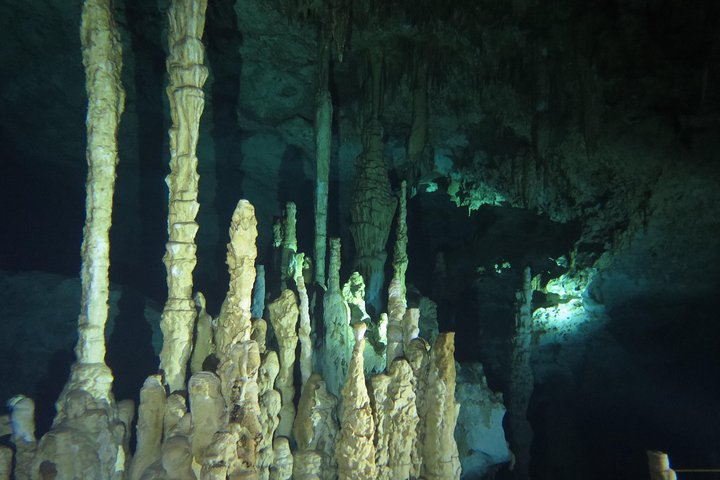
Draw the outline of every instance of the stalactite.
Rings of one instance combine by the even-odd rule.
[[[357,159],[353,198],[351,206],[351,222],[350,229],[356,248],[356,267],[363,277],[367,286],[366,297],[367,303],[373,307],[376,314],[381,311],[380,293],[384,283],[384,270],[387,254],[385,250],[396,205],[396,200],[392,195],[388,174],[388,168],[383,153],[382,136],[384,132],[379,121],[374,119],[369,122],[363,133],[363,152]]]
[[[204,370],[203,365],[205,361],[210,355],[214,353],[214,345],[212,335],[212,318],[206,311],[206,299],[200,291],[195,294],[194,300],[197,311],[197,320],[195,328],[194,343],[192,352],[190,365],[191,371],[194,374]]]
[[[407,214],[407,199],[406,182],[402,181],[396,225],[396,239],[392,263],[393,269],[393,274],[388,291],[388,318],[387,337],[386,364],[391,365],[394,359],[403,355],[403,344],[402,321],[407,306],[405,276],[408,267],[407,246],[408,239],[406,218]]]
[[[173,0],[168,10],[169,25],[168,32],[169,55],[167,65],[169,80],[168,93],[172,122],[170,133],[170,173],[166,179],[169,190],[168,239],[164,261],[167,272],[168,296],[161,318],[161,328],[163,332],[163,346],[160,356],[160,366],[172,391],[185,389],[186,364],[190,357],[190,349],[196,313],[192,298],[193,271],[197,261],[195,238],[198,228],[195,220],[199,207],[197,200],[198,192],[198,181],[196,149],[198,137],[199,122],[204,106],[203,87],[209,72],[204,65],[204,48],[201,40],[204,28],[207,0]]]
[[[322,286],[326,285],[325,276],[327,236],[327,223],[329,180],[331,153],[332,133],[331,129],[333,112],[331,95],[325,84],[318,92],[316,98],[315,130],[316,164],[315,209],[315,278],[317,283]]]
[[[166,394],[160,375],[147,377],[140,391],[140,403],[138,408],[137,441],[135,452],[129,470],[129,480],[140,480],[144,472],[160,455],[163,432],[163,421],[166,403]]]
[[[295,463],[296,470],[309,478],[314,468],[305,464],[309,462],[314,462],[314,457],[307,458],[312,453],[316,453],[319,458],[321,469],[319,478],[323,480],[335,480],[337,473],[337,464],[334,456],[338,425],[335,411],[337,404],[336,398],[327,391],[325,382],[319,374],[313,373],[309,379],[302,391],[298,406],[298,410],[293,428],[293,433],[297,444],[298,454],[296,454]]]
[[[347,377],[342,389],[342,412],[340,416],[340,431],[337,439],[335,456],[338,464],[338,480],[372,480],[376,478],[374,437],[375,425],[369,397],[365,382],[363,355],[365,347],[365,323],[354,324],[355,343]]]
[[[301,375],[301,391],[311,374],[313,369],[313,354],[311,336],[310,304],[303,274],[305,259],[304,254],[300,253],[295,255],[293,273],[295,283],[300,301],[299,309],[300,313],[300,321],[298,331],[298,336],[301,347],[299,360]]]
[[[339,397],[341,387],[347,374],[352,348],[352,337],[350,325],[350,314],[349,309],[343,298],[340,287],[340,280],[341,244],[339,239],[333,237],[330,241],[330,254],[328,276],[328,289],[324,296],[323,313],[324,328],[323,353],[323,375],[329,392]]]
[[[290,437],[295,414],[294,399],[295,392],[293,375],[298,337],[296,331],[299,312],[295,294],[290,290],[284,290],[279,298],[269,305],[269,319],[278,341],[279,348],[280,370],[275,385],[276,389],[282,394],[282,407],[280,413],[280,423],[276,431],[276,435]]]
[[[522,287],[516,294],[517,309],[516,318],[516,330],[511,343],[510,377],[507,408],[510,430],[511,448],[515,456],[515,478],[527,478],[533,432],[527,416],[528,408],[534,385],[533,373],[530,361],[532,334],[532,281],[530,267],[524,269],[522,278],[523,282]]]
[[[432,347],[424,405],[424,427],[422,477],[427,480],[458,480],[461,472],[458,449],[454,436],[460,406],[455,400],[456,377],[454,351],[454,333],[441,333]]]

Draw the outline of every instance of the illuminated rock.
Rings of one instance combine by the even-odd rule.
[[[203,365],[205,361],[210,355],[214,353],[214,348],[212,326],[212,318],[206,311],[206,303],[205,298],[201,292],[196,292],[194,299],[196,309],[198,310],[195,330],[193,351],[191,357],[191,373],[195,374],[203,370]]]
[[[276,435],[290,437],[295,414],[294,397],[295,391],[293,374],[298,338],[296,331],[299,313],[295,294],[290,290],[284,290],[279,298],[269,305],[269,319],[275,333],[279,347],[280,370],[275,383],[275,388],[280,392],[282,399],[282,407],[280,413],[280,423],[276,430]]]
[[[10,399],[7,403],[10,413],[12,432],[10,439],[15,447],[15,467],[14,474],[16,479],[21,480],[30,478],[33,458],[36,449],[35,426],[35,417],[34,419],[35,406],[33,400],[22,395],[18,395]]]
[[[303,274],[305,259],[304,254],[296,254],[294,260],[293,276],[300,301],[299,309],[300,313],[300,321],[298,331],[298,336],[300,344],[300,353],[301,391],[303,387],[312,373],[313,367],[313,354],[311,334],[310,304]]]
[[[188,382],[188,393],[192,424],[191,446],[193,457],[199,465],[202,461],[205,451],[212,441],[213,435],[227,423],[227,417],[225,409],[225,402],[222,396],[220,379],[214,374],[209,372],[200,372],[193,375]]]
[[[401,185],[400,198],[396,226],[396,239],[392,263],[393,269],[393,275],[388,290],[388,315],[387,338],[386,365],[391,365],[395,358],[402,356],[403,352],[403,331],[402,322],[407,306],[405,276],[408,265],[407,248],[408,239],[406,218],[407,214],[406,184],[404,180]]]
[[[163,435],[163,424],[166,402],[166,394],[160,375],[155,375],[147,378],[140,392],[140,403],[138,408],[137,441],[135,452],[129,470],[129,480],[139,480],[146,469],[159,458],[160,454]]]
[[[377,478],[375,463],[375,448],[373,440],[375,432],[375,425],[369,397],[365,382],[363,359],[365,344],[364,336],[366,328],[365,324],[361,323],[354,326],[355,343],[347,377],[342,389],[342,402],[340,418],[340,430],[336,444],[335,456],[338,466],[338,479],[343,480],[369,480]]]
[[[269,469],[274,459],[274,453],[272,444],[274,435],[280,420],[279,415],[282,404],[281,393],[273,388],[280,369],[278,357],[276,351],[270,350],[262,357],[258,378],[260,419],[262,435],[258,448],[258,471],[260,480],[269,478]]]
[[[168,295],[161,318],[161,328],[163,332],[163,346],[160,356],[160,368],[164,372],[171,391],[184,389],[186,369],[190,355],[196,312],[192,297],[193,271],[197,262],[195,238],[199,226],[195,221],[199,207],[197,200],[199,176],[197,170],[196,150],[200,118],[204,108],[203,86],[208,76],[208,71],[204,64],[204,49],[202,41],[207,0],[173,0],[168,9],[168,41],[169,55],[166,63],[168,72],[169,85],[167,89],[172,123],[169,133],[170,172],[166,179],[169,192],[168,217],[168,239],[164,261],[167,273]]]
[[[273,464],[270,468],[270,480],[289,480],[292,478],[293,466],[293,458],[287,437],[279,436],[273,442],[274,460]]]

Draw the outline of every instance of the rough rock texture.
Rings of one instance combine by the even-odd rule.
[[[35,420],[34,416],[35,406],[33,400],[21,395],[19,395],[9,400],[7,405],[11,412],[10,419],[12,427],[12,433],[10,439],[15,448],[14,462],[15,460],[14,472],[15,478],[22,480],[31,478],[32,463],[37,444],[35,436]]]
[[[166,393],[160,375],[155,375],[147,378],[140,392],[140,403],[138,409],[138,422],[136,428],[137,441],[135,450],[129,470],[129,480],[138,480],[142,477],[144,472],[160,455],[163,436],[163,422],[166,404]]]
[[[293,374],[296,355],[296,349],[298,341],[297,326],[299,312],[295,293],[290,290],[284,290],[279,298],[268,305],[269,319],[278,341],[279,349],[280,370],[274,385],[282,397],[282,407],[280,413],[280,423],[277,428],[276,434],[290,438],[295,414],[294,397],[295,391]]]
[[[117,132],[124,106],[125,94],[120,78],[122,66],[122,49],[119,32],[112,13],[110,1],[102,0],[88,0],[83,5],[81,28],[81,39],[86,79],[86,92],[88,97],[86,158],[88,165],[88,175],[86,183],[86,220],[83,232],[81,280],[82,287],[81,310],[78,322],[78,339],[75,350],[76,362],[73,366],[70,379],[65,387],[64,395],[75,389],[83,389],[97,399],[112,403],[110,388],[113,380],[112,374],[105,364],[105,326],[107,318],[109,287],[109,238],[117,156]],[[58,407],[58,416],[62,417],[62,410]],[[60,407],[65,402],[59,400]]]
[[[298,337],[300,344],[300,360],[301,383],[300,387],[301,391],[313,371],[313,354],[311,332],[310,304],[303,274],[305,262],[304,254],[296,254],[294,259],[293,276],[300,301],[299,306],[300,320],[298,330]]]
[[[315,470],[316,459],[320,465],[320,478],[324,480],[333,480],[337,474],[337,466],[334,454],[336,439],[339,427],[336,413],[337,399],[327,391],[325,382],[319,374],[314,373],[305,384],[299,402],[298,409],[293,428],[293,434],[299,451],[295,455],[295,469],[310,478]]]
[[[276,437],[273,442],[273,454],[275,459],[270,469],[270,480],[290,480],[292,477],[294,460],[290,448],[288,439],[285,437]]]
[[[511,460],[511,455],[503,427],[503,421],[506,411],[501,394],[493,392],[488,386],[481,364],[458,364],[457,373],[456,399],[460,407],[455,436],[460,458],[463,478],[479,478]]]
[[[172,391],[184,389],[186,369],[190,354],[196,312],[192,297],[193,271],[197,262],[195,236],[199,227],[195,220],[199,208],[197,162],[196,151],[200,118],[204,108],[203,86],[208,76],[208,71],[204,64],[204,47],[201,41],[205,24],[205,13],[208,0],[173,0],[168,10],[169,27],[168,32],[169,55],[167,61],[169,84],[167,91],[170,105],[172,124],[170,131],[170,172],[166,180],[169,191],[168,226],[168,239],[164,261],[167,273],[168,295],[161,321],[164,339],[160,359],[160,364]]]
[[[282,239],[280,247],[281,251],[280,268],[280,276],[281,288],[285,289],[289,287],[288,280],[293,278],[293,274],[292,265],[298,248],[297,233],[297,208],[295,202],[288,202],[285,207],[282,219]]]
[[[255,259],[257,255],[257,248],[255,242],[257,235],[257,223],[254,212],[254,208],[247,200],[239,200],[233,214],[229,231],[230,241],[227,246],[227,263],[230,276],[229,288],[218,319],[215,340],[218,358],[222,360],[227,355],[229,350],[234,343],[249,339],[251,331],[251,294],[255,279]]]
[[[416,440],[418,417],[416,408],[415,385],[415,378],[410,364],[404,359],[396,359],[390,366],[388,374],[377,375],[371,378],[372,389],[371,394],[376,431],[375,436],[377,478],[386,480],[409,479],[413,469],[412,458],[412,453]]]
[[[352,350],[352,339],[350,323],[350,312],[340,289],[340,278],[341,244],[339,239],[333,237],[330,241],[330,252],[328,276],[328,289],[323,298],[324,339],[322,356],[323,360],[322,371],[329,392],[336,396],[340,394],[341,387],[347,374]]]
[[[411,475],[414,477],[420,477],[423,462],[425,434],[426,430],[425,422],[427,409],[426,406],[427,401],[426,396],[428,388],[428,377],[430,369],[430,347],[426,341],[421,338],[417,338],[411,342],[405,351],[405,355],[413,371],[415,380],[416,410],[419,417],[416,438],[411,453],[412,466]]]
[[[220,380],[215,374],[208,372],[200,372],[191,376],[188,385],[189,404],[192,421],[191,447],[193,459],[197,464],[201,464],[206,450],[212,441],[213,435],[227,423],[227,415],[224,398],[222,397]]]
[[[340,418],[340,430],[335,447],[335,456],[338,466],[338,479],[343,480],[353,479],[360,480],[368,480],[377,478],[377,472],[375,464],[375,446],[373,440],[375,432],[375,423],[365,380],[363,361],[363,355],[365,348],[365,323],[354,324],[355,343],[347,377],[341,391],[342,399]]]
[[[195,325],[194,340],[190,364],[191,373],[194,374],[204,370],[203,364],[208,357],[214,353],[215,346],[213,341],[212,318],[206,311],[206,303],[205,298],[201,292],[196,292],[194,299],[195,305],[197,312],[197,321]]]
[[[393,275],[388,290],[388,310],[387,345],[386,364],[391,365],[394,359],[403,355],[403,330],[402,323],[407,305],[405,277],[408,265],[407,248],[408,237],[407,232],[407,185],[404,180],[401,185],[396,224],[396,239],[392,259]]]
[[[431,351],[423,411],[420,418],[424,425],[422,476],[429,480],[440,480],[459,479],[461,472],[458,450],[454,435],[460,407],[455,398],[456,378],[454,351],[454,333],[442,333],[438,337]]]
[[[384,282],[384,269],[387,256],[386,245],[397,202],[393,196],[390,187],[387,164],[383,152],[383,130],[379,121],[373,120],[367,124],[363,133],[363,153],[357,158],[353,200],[351,210],[352,222],[350,228],[354,242],[356,254],[355,265],[367,284],[366,299],[368,304],[372,306],[376,314],[381,311],[382,305],[380,295]]]
[[[280,368],[277,352],[271,350],[265,353],[262,358],[258,379],[258,384],[260,415],[260,421],[262,432],[262,437],[258,447],[258,472],[260,480],[269,478],[269,469],[274,460],[273,439],[280,420],[279,416],[282,405],[281,393],[273,388]]]

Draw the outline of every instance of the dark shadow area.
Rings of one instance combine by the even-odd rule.
[[[219,273],[212,278],[202,275],[202,263],[221,266],[225,264],[227,233],[231,217],[238,200],[243,197],[242,184],[245,173],[239,168],[241,136],[239,125],[238,110],[240,94],[240,74],[242,66],[240,51],[242,36],[237,27],[237,17],[234,6],[235,2],[231,0],[218,0],[209,2],[206,14],[206,25],[204,39],[206,44],[207,62],[212,78],[208,81],[209,89],[209,100],[202,122],[212,122],[210,129],[215,153],[214,164],[216,185],[209,184],[206,178],[200,180],[200,190],[214,189],[214,205],[201,206],[215,209],[219,239],[212,247],[199,247],[198,257],[202,259],[196,277],[196,288],[204,292],[210,311],[217,311],[224,298],[227,289],[228,275],[226,269],[221,267],[215,270]]]
[[[113,384],[113,392],[117,400],[132,399],[138,405],[140,389],[147,376],[157,372],[158,359],[153,349],[152,342],[152,330],[145,317],[145,298],[133,288],[123,287],[118,302],[118,314],[114,321],[114,328],[108,339],[106,361],[113,373],[115,380]]]
[[[50,429],[55,413],[55,403],[58,399],[70,374],[70,368],[76,357],[72,351],[58,350],[51,357],[45,369],[45,374],[37,384],[34,393],[32,397],[36,404],[35,410],[36,434],[38,438]]]
[[[314,180],[305,178],[304,168],[305,156],[302,150],[295,146],[289,144],[283,155],[279,169],[278,201],[283,210],[287,202],[291,201],[295,203],[297,208],[297,230],[298,250],[313,257],[314,245]]]

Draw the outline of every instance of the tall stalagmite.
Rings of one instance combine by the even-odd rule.
[[[338,480],[373,480],[377,478],[376,473],[375,456],[376,452],[374,442],[375,424],[369,396],[365,382],[363,353],[364,355],[366,326],[363,322],[354,325],[355,343],[347,377],[342,390],[342,402],[340,420],[340,432],[337,440],[335,455],[338,465]]]
[[[160,356],[160,367],[164,372],[171,391],[184,389],[186,368],[189,357],[196,312],[192,297],[193,271],[196,264],[196,251],[195,236],[199,227],[195,221],[199,206],[197,201],[198,191],[198,181],[196,149],[198,138],[199,121],[204,107],[204,97],[202,88],[208,76],[208,71],[204,64],[204,48],[201,40],[204,28],[207,0],[173,0],[168,10],[168,35],[169,55],[167,62],[169,80],[168,93],[172,122],[170,132],[170,173],[166,179],[169,190],[168,239],[164,261],[167,272],[168,296],[161,318],[161,327],[163,334],[163,346]]]
[[[300,319],[298,331],[298,336],[301,347],[300,352],[301,391],[313,371],[313,353],[311,333],[310,303],[303,274],[305,259],[304,254],[300,253],[295,255],[293,276],[300,302],[299,308],[300,314]]]
[[[350,326],[350,314],[349,309],[343,297],[340,286],[341,248],[340,239],[332,238],[330,242],[330,254],[328,276],[328,289],[323,298],[324,333],[323,354],[323,375],[329,392],[338,397],[347,373],[352,349],[352,334]]]
[[[294,382],[294,368],[298,338],[296,331],[299,312],[295,294],[290,290],[284,290],[279,298],[268,305],[270,322],[277,338],[279,350],[280,370],[275,383],[276,388],[282,395],[282,407],[280,413],[280,423],[276,430],[276,434],[290,438],[295,415],[294,398],[295,393]]]
[[[455,399],[456,376],[454,352],[454,333],[442,333],[437,338],[432,348],[425,394],[422,419],[424,424],[422,478],[429,480],[459,480],[461,472],[458,449],[454,436],[460,406]]]
[[[367,286],[366,295],[367,304],[374,308],[374,314],[379,314],[381,310],[380,294],[384,281],[384,270],[387,254],[385,250],[396,206],[396,200],[392,194],[388,173],[388,168],[383,152],[383,129],[377,118],[369,121],[363,132],[363,152],[357,159],[353,198],[350,212],[352,221],[350,228],[356,249],[356,267],[363,277]]]
[[[408,267],[407,246],[408,239],[406,219],[407,215],[406,182],[402,181],[396,225],[396,239],[392,263],[393,269],[393,274],[388,291],[388,315],[386,363],[389,367],[394,359],[403,355],[403,329],[402,322],[407,306],[405,276]]]
[[[117,132],[124,106],[125,93],[121,82],[122,56],[120,35],[112,14],[111,0],[86,0],[83,6],[81,29],[82,51],[86,77],[86,92],[88,97],[86,158],[88,165],[88,174],[86,182],[86,219],[83,233],[81,277],[82,291],[77,343],[75,348],[76,360],[72,368],[70,378],[64,389],[63,396],[75,389],[81,389],[91,394],[93,398],[112,403],[111,392],[112,374],[105,363],[105,326],[108,314],[109,280],[109,238],[117,160]],[[58,401],[58,417],[62,416],[63,399]]]
[[[160,455],[163,433],[163,422],[166,404],[166,392],[159,375],[153,375],[146,379],[140,391],[140,404],[138,410],[138,420],[136,428],[137,436],[136,449],[129,470],[129,480],[140,480],[144,472]]]

